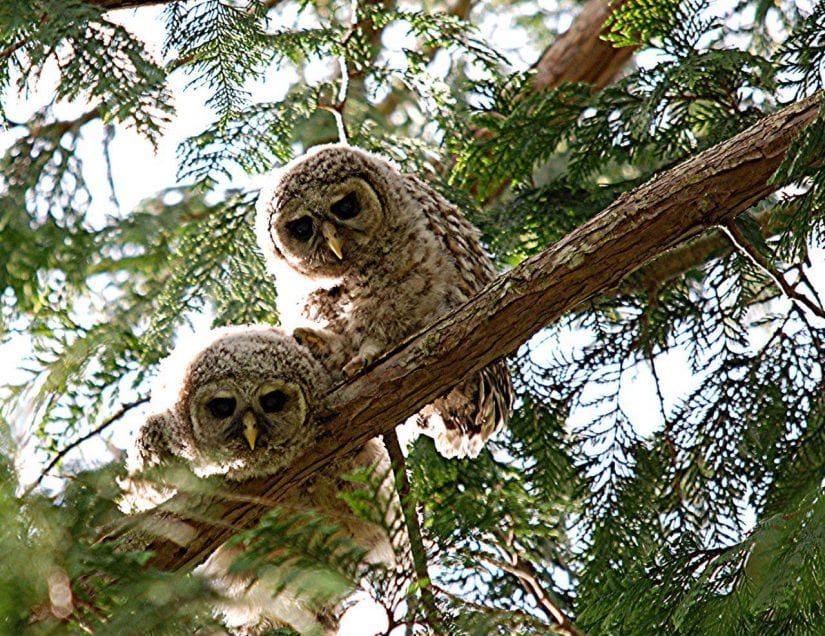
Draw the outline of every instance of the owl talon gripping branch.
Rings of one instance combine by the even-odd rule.
[[[345,379],[351,379],[369,367],[373,363],[374,358],[370,356],[358,356],[343,367],[343,375]]]

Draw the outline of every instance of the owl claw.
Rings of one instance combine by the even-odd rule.
[[[352,359],[343,369],[343,375],[345,379],[350,379],[357,375],[373,363],[372,357],[364,355],[364,356],[359,355]]]
[[[323,339],[316,331],[308,328],[296,328],[293,332],[293,336],[300,344],[307,345],[319,345],[323,344]]]

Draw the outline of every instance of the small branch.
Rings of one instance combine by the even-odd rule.
[[[0,61],[4,61],[10,57],[18,50],[27,44],[29,38],[22,38],[22,39],[8,46],[0,52]]]
[[[645,356],[649,364],[652,376],[654,380],[655,390],[661,415],[663,419],[663,437],[668,453],[669,458],[673,471],[672,487],[674,495],[681,506],[683,504],[683,500],[680,483],[682,475],[678,465],[677,447],[673,439],[672,424],[668,416],[659,376],[655,362],[655,358],[650,347],[645,347]],[[645,331],[647,331],[649,322],[646,315],[643,318]]]
[[[492,615],[497,615],[516,616],[528,621],[535,623],[537,622],[548,627],[551,625],[540,620],[540,618],[518,609],[510,610],[488,606],[468,600],[441,587],[434,584],[431,586],[435,592],[448,598],[459,604],[465,605],[480,612]]]
[[[393,430],[383,435],[385,445],[389,454],[395,478],[396,486],[403,510],[412,556],[422,604],[427,622],[432,629],[437,630],[439,623],[439,614],[430,585],[426,551],[423,542],[416,502],[411,493],[411,489],[406,470],[405,458],[401,449],[396,432]],[[408,624],[408,633],[413,628],[415,607],[410,607],[411,620]]]
[[[149,397],[144,397],[132,402],[122,404],[119,410],[96,427],[73,441],[57,452],[55,456],[43,470],[38,478],[25,492],[24,497],[37,487],[52,469],[72,450],[93,437],[101,433],[115,422],[121,418],[132,409],[149,401]]]
[[[76,134],[79,129],[86,124],[101,117],[103,113],[103,103],[72,120],[58,120],[31,127],[28,132],[28,137],[32,139],[51,136],[58,140],[67,132],[72,132]]]
[[[168,4],[176,0],[87,0],[87,3],[101,7],[105,10],[112,10],[143,7],[164,4]]]
[[[625,4],[628,0],[590,0],[582,8],[568,30],[559,37],[542,54],[534,66],[536,72],[532,86],[533,91],[538,92],[559,86],[562,82],[585,82],[591,84],[594,92],[610,84],[635,51],[635,47],[617,48],[601,38],[604,22],[618,8]]]
[[[796,268],[798,271],[799,279],[796,284],[804,284],[810,292],[813,297],[813,300],[820,306],[822,306],[822,301],[819,295],[819,293],[810,280],[805,270],[805,267],[811,267],[810,259],[807,256],[802,262],[798,264]]]
[[[673,471],[673,477],[671,482],[671,486],[674,496],[678,501],[680,506],[684,505],[684,500],[681,489],[682,471],[678,465],[677,447],[673,439],[671,427],[669,420],[665,416],[664,425],[663,438],[668,451],[668,455]],[[653,375],[660,404],[664,416],[664,407],[661,396],[660,383],[655,367],[654,361],[651,357],[650,362],[652,375]],[[682,514],[680,509],[680,515]]]
[[[107,184],[109,188],[110,200],[115,209],[120,209],[120,204],[117,197],[117,193],[111,156],[111,145],[115,135],[116,130],[114,125],[110,123],[104,126],[103,151],[103,156],[105,164]]]
[[[583,632],[581,632],[563,611],[559,605],[551,598],[551,594],[544,588],[532,564],[524,560],[515,552],[507,552],[511,562],[509,563],[483,555],[478,557],[491,565],[509,573],[517,577],[527,592],[535,598],[538,604],[549,616],[555,620],[557,629],[562,633],[568,636],[582,636]]]
[[[753,247],[738,227],[734,221],[730,221],[721,227],[728,236],[732,244],[759,269],[769,276],[791,301],[803,308],[807,308],[812,313],[820,318],[825,319],[825,311],[805,295],[801,293],[788,283],[785,279],[761,253]]]
[[[346,48],[349,42],[355,34],[359,26],[358,13],[358,0],[351,0],[351,26],[340,44],[342,49],[338,59],[340,70],[340,83],[336,104],[318,104],[319,107],[332,113],[335,119],[340,143],[349,144],[349,135],[346,124],[344,114],[348,96],[350,80],[346,52]]]
[[[686,240],[673,249],[666,251],[632,274],[625,282],[629,287],[647,290],[650,296],[655,296],[661,286],[691,269],[699,267],[712,258],[725,256],[733,250],[731,243],[724,233],[717,228],[713,228]],[[766,236],[775,236],[786,228],[786,217],[789,211],[776,207],[753,214],[753,218],[759,226],[762,233]]]
[[[0,62],[4,62],[18,50],[24,46],[29,42],[30,38],[25,37],[20,40],[8,46],[0,52]],[[39,19],[39,24],[44,25],[48,20],[48,14],[44,12]]]

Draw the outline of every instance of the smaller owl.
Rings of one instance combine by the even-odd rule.
[[[250,325],[220,328],[201,335],[196,346],[179,346],[162,364],[152,390],[151,413],[141,428],[129,455],[130,479],[123,484],[126,490],[122,506],[132,510],[150,508],[175,494],[171,487],[147,481],[144,470],[183,461],[199,476],[220,474],[233,481],[276,474],[317,441],[320,429],[313,416],[320,398],[330,386],[330,376],[307,349],[275,327]],[[289,588],[274,598],[269,586],[228,570],[241,549],[221,547],[198,569],[227,600],[216,607],[226,626],[235,634],[257,634],[286,624],[302,631],[335,630],[337,607],[309,607]],[[339,457],[323,470],[290,489],[278,503],[290,510],[313,509],[338,523],[343,534],[368,551],[367,561],[394,564],[395,551],[383,530],[356,517],[338,494],[359,487],[341,477],[361,467],[376,468],[380,475],[389,470],[389,459],[383,444],[376,438],[352,453]]]
[[[311,407],[329,386],[329,376],[307,350],[290,337],[270,326],[240,326],[217,329],[205,335],[198,350],[194,351],[187,347],[177,349],[163,362],[152,391],[152,413],[141,429],[130,457],[130,473],[166,463],[174,458],[184,459],[198,475],[224,474],[233,481],[271,474],[287,465],[314,442],[314,428],[307,426]]]

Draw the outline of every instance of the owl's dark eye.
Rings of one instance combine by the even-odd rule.
[[[212,415],[217,418],[222,419],[228,418],[230,416],[234,413],[236,406],[236,402],[235,398],[229,397],[215,397],[207,403],[207,407]]]
[[[355,192],[351,192],[330,206],[331,212],[339,218],[344,220],[354,218],[361,210],[358,198]]]
[[[282,410],[287,400],[287,395],[283,392],[279,390],[275,390],[270,392],[269,392],[260,397],[260,404],[265,413],[274,413]]]
[[[302,242],[308,241],[313,232],[313,223],[311,217],[305,216],[288,222],[286,225],[288,232],[296,239]]]

